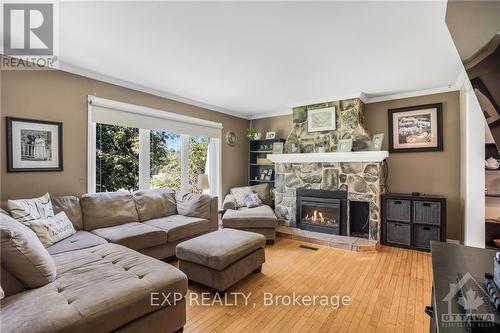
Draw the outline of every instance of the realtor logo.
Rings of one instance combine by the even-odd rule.
[[[11,56],[52,56],[54,51],[54,17],[53,4],[45,3],[21,4],[15,3],[3,4],[3,15],[4,27],[3,25],[4,54]]]

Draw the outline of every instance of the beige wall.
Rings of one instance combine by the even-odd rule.
[[[87,95],[95,95],[100,97],[168,111],[223,123],[223,137],[229,129],[236,133],[238,140],[236,145],[232,147],[227,145],[224,139],[222,145],[222,189],[225,194],[230,187],[243,185],[247,183],[248,142],[245,138],[245,130],[248,125],[248,120],[243,119],[148,94],[59,71],[2,71],[1,78],[1,136],[1,200],[37,196],[49,191],[52,195],[81,194],[86,193],[87,175],[86,171],[87,159]],[[6,173],[5,133],[5,116],[28,118],[63,122],[64,172],[32,172]]]
[[[460,115],[459,92],[453,92],[401,99],[375,103],[365,104],[365,126],[372,133],[385,133],[383,150],[388,150],[388,128],[387,109],[442,102],[443,104],[444,136],[444,152],[414,153],[391,153],[388,160],[389,171],[388,184],[392,192],[402,192],[407,193],[415,191],[427,194],[435,194],[444,195],[447,199],[447,238],[451,239],[462,240],[462,228],[463,216],[460,199]],[[292,123],[292,115],[283,116],[253,120],[253,126],[263,132],[277,130],[282,138],[286,138],[291,129]]]

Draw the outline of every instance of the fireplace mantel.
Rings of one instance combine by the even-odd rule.
[[[323,163],[334,162],[381,162],[386,159],[389,155],[388,151],[359,151],[355,152],[339,152],[317,153],[301,153],[279,154],[268,154],[267,158],[275,163],[310,163],[319,162]]]

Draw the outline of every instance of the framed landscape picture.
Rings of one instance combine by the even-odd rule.
[[[63,171],[62,143],[62,123],[28,119],[6,117],[7,149],[7,172],[38,171]]]
[[[443,126],[442,103],[431,104],[408,107],[393,109],[388,109],[389,152],[420,152],[443,151]]]
[[[326,107],[328,108],[315,109],[307,111],[308,128],[308,132],[312,132],[325,131],[335,130],[335,107]]]

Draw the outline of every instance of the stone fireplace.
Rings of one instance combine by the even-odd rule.
[[[352,99],[293,108],[293,128],[285,144],[285,154],[267,155],[275,164],[275,211],[282,225],[293,227],[300,227],[307,230],[369,238],[376,241],[380,240],[380,195],[385,191],[385,160],[387,152],[371,151],[371,136],[363,125],[363,112],[364,105],[360,99]],[[298,205],[299,200],[307,190],[313,190],[334,193],[343,193],[345,202],[343,207],[345,219],[334,217],[335,221],[329,220],[321,222],[317,209],[314,217],[314,202],[310,202],[309,212],[303,217],[303,209]],[[335,106],[336,118],[336,131],[307,133],[307,110]],[[336,152],[338,139],[353,138],[353,152]],[[317,202],[317,208],[328,199],[328,195],[322,195]],[[300,146],[300,153],[291,153],[290,145]]]

